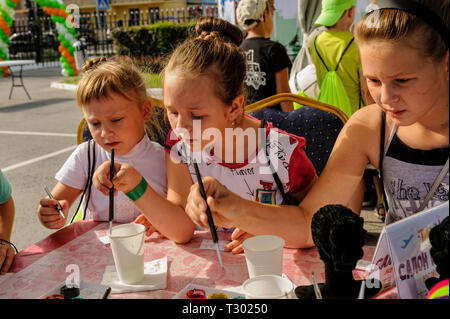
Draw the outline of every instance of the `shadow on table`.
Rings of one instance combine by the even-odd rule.
[[[22,103],[0,108],[0,113],[8,113],[19,112],[25,110],[37,108],[65,102],[69,101],[73,101],[73,98],[49,98],[51,99],[47,99]]]

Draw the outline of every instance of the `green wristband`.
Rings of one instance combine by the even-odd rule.
[[[147,188],[147,183],[143,176],[139,184],[131,191],[125,194],[125,195],[133,201],[135,201],[139,199],[145,192]]]

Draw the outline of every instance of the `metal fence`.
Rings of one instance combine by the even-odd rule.
[[[160,9],[138,10],[137,9],[126,12],[120,16],[115,13],[101,11],[97,14],[91,13],[81,13],[75,20],[77,27],[78,38],[81,42],[87,56],[101,56],[99,55],[111,56],[115,54],[112,36],[112,31],[117,28],[124,30],[132,27],[149,25],[161,22],[183,23],[195,20],[201,15],[197,10],[174,9],[158,10]],[[36,17],[15,17],[11,30],[9,50],[9,55],[10,59],[33,59],[37,62],[45,65],[51,62],[59,60],[60,55],[58,51],[59,42],[55,24],[50,17],[39,11]],[[217,16],[217,8],[212,8],[202,14]]]

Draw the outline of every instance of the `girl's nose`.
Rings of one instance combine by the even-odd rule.
[[[190,139],[190,133],[192,130],[192,123],[188,121],[186,117],[180,115],[177,120],[175,129],[177,136],[181,137],[185,139],[186,138]]]
[[[399,99],[399,97],[397,93],[396,92],[395,88],[389,85],[382,85],[380,99],[381,103],[385,105],[389,105],[394,103],[398,101]]]

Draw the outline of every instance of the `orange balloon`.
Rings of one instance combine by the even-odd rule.
[[[74,63],[74,57],[73,56],[69,56],[68,58],[67,56],[67,60],[70,64]]]

